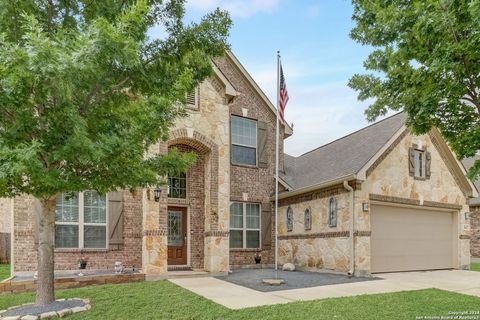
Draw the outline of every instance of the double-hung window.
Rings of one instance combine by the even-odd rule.
[[[232,115],[231,120],[231,160],[233,164],[250,165],[254,166],[257,165],[257,121]]]
[[[94,191],[87,191],[78,193],[64,193],[58,196],[56,201],[55,224],[55,244],[56,248],[76,248],[103,249],[107,248],[107,204],[106,195],[98,193]]]
[[[235,202],[230,205],[230,248],[260,248],[260,235],[261,231],[260,210],[260,204],[249,203]]]

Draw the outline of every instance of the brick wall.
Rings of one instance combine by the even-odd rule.
[[[262,254],[262,263],[271,264],[274,258],[274,215],[273,208],[270,201],[270,196],[274,193],[275,155],[275,150],[276,118],[274,114],[256,92],[244,77],[241,72],[229,58],[225,58],[216,61],[215,63],[240,94],[230,105],[230,111],[231,115],[242,116],[267,123],[267,144],[268,164],[267,168],[249,167],[247,166],[231,165],[230,188],[230,201],[243,201],[260,203],[263,211],[267,208],[270,208],[271,234],[267,243],[263,242],[261,254]],[[253,264],[253,256],[257,250],[239,250],[235,249],[230,251],[230,265]],[[283,142],[280,146],[279,154],[283,154]],[[283,157],[280,157],[280,168],[283,168]],[[283,137],[283,127],[280,134]]]
[[[471,230],[471,241],[470,245],[471,255],[475,257],[480,257],[480,206],[476,206],[478,207],[471,207],[471,211],[472,213],[470,218]]]
[[[205,225],[205,155],[199,152],[193,147],[183,144],[172,145],[171,148],[175,148],[180,152],[192,152],[197,154],[197,160],[195,164],[190,167],[186,175],[187,181],[187,199],[169,199],[168,203],[173,206],[178,205],[187,205],[190,218],[190,266],[193,268],[204,268],[204,255],[205,241],[204,241]]]
[[[57,249],[55,253],[55,270],[73,270],[78,269],[77,260],[82,257],[88,259],[87,269],[113,269],[115,261],[120,261],[126,266],[134,266],[141,269],[141,261],[142,241],[141,237],[142,223],[142,204],[140,193],[133,195],[128,190],[124,194],[124,220],[123,245],[119,245],[108,250],[83,250]],[[31,271],[36,270],[37,258],[35,239],[35,232],[33,207],[34,199],[28,196],[15,197],[15,211],[14,226],[15,230],[14,241],[14,272]]]

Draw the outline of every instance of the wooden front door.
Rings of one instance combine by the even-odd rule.
[[[179,207],[168,207],[168,265],[187,265],[187,209]]]

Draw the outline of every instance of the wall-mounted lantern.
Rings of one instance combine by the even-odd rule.
[[[161,190],[162,191],[160,187],[157,186],[154,190],[154,198],[155,202],[159,202],[161,194]]]
[[[362,205],[362,211],[365,212],[369,212],[370,208],[369,207],[369,203],[367,202],[363,202]]]

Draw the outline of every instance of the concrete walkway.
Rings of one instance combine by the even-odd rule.
[[[178,285],[230,309],[240,309],[244,308],[285,303],[296,301],[302,301],[367,294],[385,293],[433,288],[456,292],[480,297],[480,272],[457,270],[443,270],[441,271],[413,272],[377,274],[381,279],[371,281],[341,284],[289,290],[269,292],[261,292],[214,278],[195,278],[175,279],[169,280]]]

